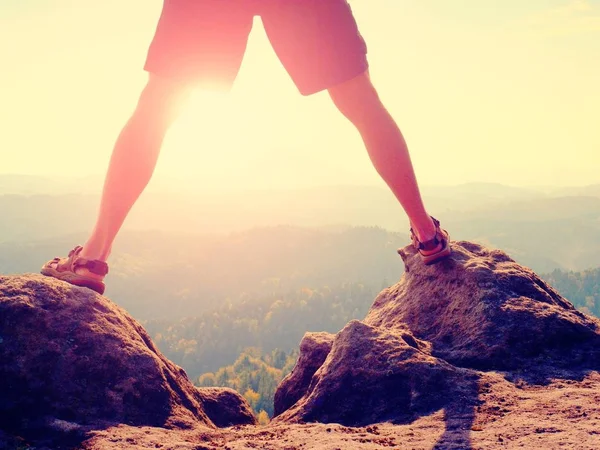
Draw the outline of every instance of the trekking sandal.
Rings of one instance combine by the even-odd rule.
[[[108,266],[106,262],[98,260],[92,260],[78,256],[83,249],[80,245],[70,251],[67,258],[55,258],[44,265],[40,271],[43,275],[52,277],[80,287],[86,287],[93,290],[101,295],[104,293],[105,285],[102,281],[88,276],[76,273],[75,270],[80,267],[85,268],[96,275],[105,276],[108,272]]]
[[[412,228],[410,228],[412,244],[419,252],[425,265],[432,265],[447,257],[451,254],[450,244],[449,246],[450,238],[448,232],[445,230],[440,228],[440,223],[436,218],[431,217],[435,226],[436,233],[433,239],[425,242],[420,242],[417,237]],[[439,249],[432,253],[428,253],[437,249]]]

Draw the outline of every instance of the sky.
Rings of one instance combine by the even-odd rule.
[[[349,0],[368,46],[372,80],[406,137],[420,184],[430,185],[493,182],[515,185],[582,185],[600,183],[600,0]],[[0,0],[0,173],[67,176],[101,175],[105,171],[115,139],[128,118],[148,77],[142,68],[162,6],[162,0]],[[165,140],[155,177],[184,180],[209,189],[253,187],[272,188],[341,184],[382,185],[353,126],[336,110],[326,93],[305,97],[299,94],[272,49],[257,17],[240,73],[230,93],[197,89]]]

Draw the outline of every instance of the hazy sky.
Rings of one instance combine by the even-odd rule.
[[[423,185],[487,181],[518,185],[537,184],[581,185],[600,182],[600,0],[351,0],[351,4],[369,49],[372,78],[407,138],[419,179]],[[161,10],[162,0],[0,0],[0,173],[76,175],[104,173],[115,138],[134,106],[147,75],[141,69]],[[156,176],[196,177],[198,184],[219,188],[227,186],[289,186],[313,184],[380,184],[357,133],[334,108],[325,92],[311,97],[300,97],[272,50],[257,18],[242,69],[231,94],[198,91],[167,138]]]

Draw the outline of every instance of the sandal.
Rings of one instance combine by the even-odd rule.
[[[435,226],[436,233],[433,239],[425,242],[420,242],[417,237],[412,228],[410,229],[412,242],[413,246],[418,250],[421,255],[425,265],[432,265],[447,257],[451,254],[450,244],[449,246],[450,238],[448,232],[445,230],[440,228],[440,223],[436,218],[431,217]],[[432,253],[423,253],[423,251],[430,252],[439,248],[440,249]]]
[[[98,260],[92,260],[78,256],[83,249],[80,245],[70,251],[67,258],[62,258],[58,257],[48,262],[42,267],[41,272],[43,275],[52,277],[69,283],[77,286],[86,287],[93,290],[101,295],[104,293],[105,285],[102,281],[88,276],[79,274],[74,271],[78,268],[82,267],[99,276],[106,276],[108,272],[108,266],[106,262]]]

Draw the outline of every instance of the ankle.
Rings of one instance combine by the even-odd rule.
[[[428,220],[418,223],[413,226],[413,230],[418,239],[421,243],[429,241],[435,238],[436,234],[436,228],[434,223],[431,217],[427,216]]]
[[[106,262],[110,253],[111,248],[109,247],[94,244],[93,242],[88,241],[83,247],[80,255],[88,259],[93,260],[97,260],[101,261]]]

